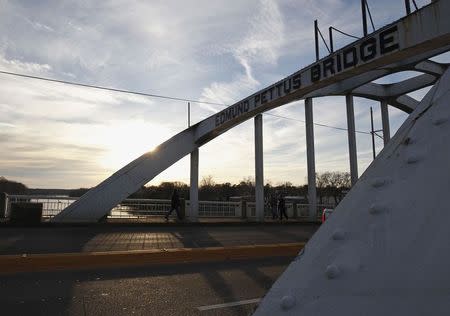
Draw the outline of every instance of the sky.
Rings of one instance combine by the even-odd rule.
[[[234,1],[204,0],[180,1],[142,1],[120,0],[90,1],[64,1],[0,0],[0,70],[82,83],[229,105],[312,63],[315,55],[313,48],[313,21],[317,18],[324,35],[330,25],[358,36],[362,33],[359,0],[256,0]],[[0,74],[0,176],[38,188],[73,188],[94,186],[125,165],[187,127],[187,102],[182,102],[79,87]],[[295,119],[288,120],[268,115],[263,116],[265,182],[275,185],[287,181],[297,185],[306,183],[306,142],[304,121],[304,105],[302,101],[285,105],[269,112]],[[245,178],[254,177],[254,120],[248,120],[200,148],[200,178],[211,175],[216,183],[226,182],[237,183]],[[347,132],[315,126],[316,172],[349,171]],[[345,101],[343,97],[314,98],[314,122],[346,128]],[[404,15],[403,0],[368,0],[376,29]],[[374,108],[375,128],[381,129],[379,102],[355,98],[356,130],[370,131],[370,107]],[[189,157],[185,157],[150,182],[157,185],[162,181],[181,181],[189,184]],[[357,133],[358,162],[360,175],[372,160],[371,136]],[[191,124],[198,122],[224,108],[216,105],[191,104]],[[392,135],[405,119],[407,115],[394,108],[389,108]],[[337,35],[334,48],[338,48],[354,40]],[[388,84],[412,74],[401,74],[380,81]],[[411,95],[419,99],[425,94],[424,90]],[[377,139],[377,151],[382,150],[382,139]],[[430,2],[417,0],[419,7]],[[321,46],[321,57],[325,56],[325,46]]]

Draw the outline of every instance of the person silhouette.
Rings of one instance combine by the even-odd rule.
[[[280,222],[283,218],[283,214],[286,218],[287,221],[288,219],[288,215],[287,217],[285,201],[283,194],[280,194],[278,200],[278,204],[279,216]]]
[[[275,220],[278,216],[277,207],[277,203],[278,203],[276,194],[272,194],[270,197],[270,204],[272,215],[272,219]]]
[[[172,194],[171,201],[171,208],[165,216],[166,221],[168,221],[169,217],[174,210],[176,211],[177,217],[180,221],[181,220],[180,211],[180,199],[178,193],[176,189],[174,189]]]

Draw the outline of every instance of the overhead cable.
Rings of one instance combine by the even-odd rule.
[[[299,122],[306,123],[306,121],[304,120],[288,117],[283,116],[275,114],[269,113],[265,113],[263,114],[273,116],[275,117]],[[340,127],[333,126],[325,124],[317,123],[312,123],[317,126],[329,128],[344,131],[348,131],[348,129]],[[360,131],[356,130],[355,132],[357,133],[370,135],[372,133],[368,132]]]
[[[368,1],[366,0],[365,2],[366,6],[369,16],[373,30],[374,32],[375,30],[375,28],[371,13],[368,3]]]
[[[70,85],[83,87],[96,89],[117,92],[123,93],[143,96],[157,98],[173,100],[178,101],[192,102],[193,103],[215,105],[224,105],[218,103],[202,101],[184,98],[174,97],[155,94],[151,94],[147,93],[114,88],[107,87],[73,82],[62,80],[48,78],[17,73],[4,71],[0,70],[0,74],[3,74],[15,76],[40,80],[59,83]]]
[[[318,31],[322,39],[322,40],[326,47],[329,53],[331,53],[331,51],[324,38],[319,28],[317,28]]]
[[[349,34],[338,29],[332,26],[331,28],[336,31],[342,34],[355,39],[360,39],[359,37]]]
[[[106,87],[73,82],[62,80],[53,79],[44,77],[29,75],[17,73],[4,71],[0,70],[0,74],[4,74],[32,79],[40,80],[65,84],[88,88],[110,91],[129,94],[158,98],[173,100],[177,101],[190,102],[200,104],[216,105],[217,106],[228,107],[229,105],[218,103],[202,101],[195,100],[184,98],[174,97],[155,94],[150,94],[146,93],[127,90]],[[287,117],[270,113],[264,113],[262,114],[284,119],[306,123],[303,120]],[[347,129],[324,124],[318,123],[314,123],[314,125],[339,130],[347,131]],[[357,133],[366,134],[370,134],[369,132],[357,131]]]

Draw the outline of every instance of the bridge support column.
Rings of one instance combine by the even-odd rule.
[[[199,167],[199,150],[198,148],[191,152],[190,159],[190,214],[189,212],[190,221],[198,221],[198,210],[199,206],[198,197],[198,185],[199,171],[198,173]]]
[[[381,101],[381,116],[382,120],[383,136],[384,145],[385,145],[389,142],[390,138],[390,127],[388,109],[388,105],[387,101]]]
[[[315,164],[314,141],[314,128],[313,117],[312,98],[305,98],[305,110],[306,132],[306,141],[307,157],[308,179],[308,192],[309,212],[309,216],[311,221],[316,221],[317,217],[317,211],[316,180]]]
[[[355,127],[354,108],[353,95],[346,95],[346,103],[347,119],[348,133],[349,155],[350,168],[351,182],[352,187],[357,181],[358,179],[358,168],[357,157],[356,138]]]
[[[255,197],[256,221],[264,221],[264,181],[263,172],[264,174],[263,165],[263,121],[262,114],[260,114],[255,117],[254,121],[255,127]]]

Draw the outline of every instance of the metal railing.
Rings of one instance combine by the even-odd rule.
[[[198,216],[201,217],[241,217],[242,213],[242,202],[216,201],[199,201],[199,205]],[[190,202],[188,199],[186,202],[186,214],[190,214]]]
[[[171,200],[153,199],[126,199],[119,204],[110,211],[108,218],[124,218],[131,219],[135,218],[137,219],[144,218],[150,216],[162,216],[166,214],[171,208]]]
[[[309,219],[309,204],[290,203],[286,203],[286,212],[289,218],[295,218],[307,220]],[[322,211],[326,208],[330,208],[334,209],[336,205],[330,204],[317,204],[316,207],[317,220],[321,220]],[[255,202],[247,202],[247,217],[256,217],[256,211]],[[271,208],[267,205],[265,205],[264,214],[265,217],[272,217],[272,213]]]
[[[167,199],[126,199],[111,210],[107,218],[128,219],[140,219],[152,216],[163,216],[171,209],[171,201]],[[252,218],[256,217],[255,202],[217,201],[199,201],[199,217],[211,217],[236,218],[247,217]],[[42,219],[47,220],[58,214],[64,209],[77,200],[77,198],[71,197],[45,196],[33,195],[7,195],[6,208],[5,216],[9,217],[12,203],[19,203],[23,202],[36,203],[42,203],[43,207],[42,214]],[[287,213],[290,218],[295,218],[309,220],[309,204],[286,203]],[[334,205],[325,204],[317,205],[317,220],[320,220],[323,208],[334,208]],[[264,215],[268,218],[272,217],[271,208],[265,205]],[[185,202],[185,212],[187,217],[189,217],[190,211],[190,203],[188,199]],[[245,214],[242,213],[245,207]]]
[[[42,216],[45,220],[56,215],[71,204],[76,200],[76,198],[68,197],[49,196],[31,195],[7,195],[6,209],[5,216],[9,217],[10,212],[12,203],[43,203]]]

